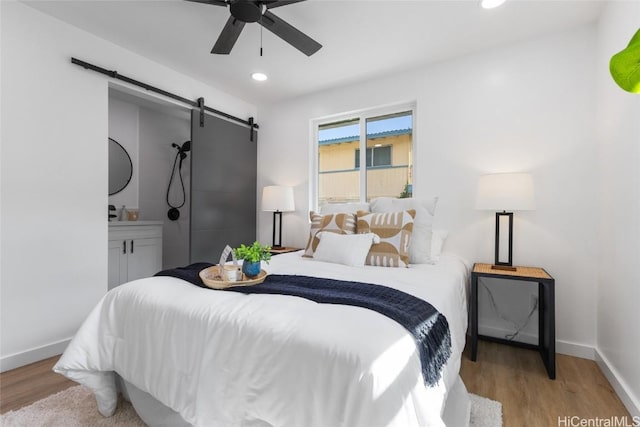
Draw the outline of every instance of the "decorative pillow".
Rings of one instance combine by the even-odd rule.
[[[320,240],[313,256],[314,260],[322,261],[358,267],[363,267],[365,264],[365,259],[373,243],[380,243],[379,237],[373,233],[359,234],[343,235],[331,232],[323,232],[315,234]]]
[[[371,201],[371,211],[377,213],[414,209],[416,213],[409,255],[410,263],[414,264],[431,263],[432,229],[432,225],[436,207],[438,201],[438,197],[428,198],[406,198],[402,199],[382,197]]]
[[[352,202],[350,203],[331,203],[323,205],[320,210],[320,214],[341,213],[356,213],[359,211],[364,211],[371,212],[369,203],[358,203]]]
[[[367,255],[366,264],[369,265],[391,267],[408,267],[409,261],[409,250],[416,211],[412,210],[383,213],[370,213],[362,211],[358,212],[358,218],[357,227],[359,233],[374,233],[380,237],[380,243],[373,244]]]
[[[315,251],[320,240],[315,235],[321,231],[327,231],[342,234],[355,234],[356,230],[356,214],[342,213],[321,215],[311,211],[310,216],[311,223],[310,234],[307,245],[303,257],[313,257]]]

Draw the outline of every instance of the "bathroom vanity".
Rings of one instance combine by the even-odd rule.
[[[162,221],[114,221],[109,223],[108,244],[108,286],[109,290],[121,284],[134,280],[154,275],[162,269]]]

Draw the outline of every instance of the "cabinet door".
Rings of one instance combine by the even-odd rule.
[[[162,269],[162,240],[159,238],[145,238],[141,239],[127,240],[128,263],[127,281],[131,281],[146,277],[152,276]]]
[[[109,240],[108,253],[108,290],[109,290],[127,281],[127,254],[123,247],[125,240]]]

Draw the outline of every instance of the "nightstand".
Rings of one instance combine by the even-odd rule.
[[[555,354],[555,279],[547,273],[544,269],[536,267],[516,267],[515,271],[511,271],[492,269],[490,264],[480,264],[476,263],[473,268],[471,276],[470,324],[471,328],[471,361],[477,361],[477,347],[478,339],[513,345],[520,347],[538,350],[540,353],[550,379],[556,379]],[[478,334],[478,279],[482,277],[520,281],[538,282],[538,315],[539,319],[538,338],[538,346],[534,345],[500,338],[487,336]]]
[[[295,252],[301,250],[301,248],[283,247],[279,248],[272,248],[270,251],[271,255],[273,256],[286,253]]]

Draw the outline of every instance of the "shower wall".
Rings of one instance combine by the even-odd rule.
[[[172,221],[167,218],[168,207],[166,200],[167,190],[173,164],[177,150],[170,145],[174,143],[181,145],[190,138],[190,119],[187,113],[176,111],[174,115],[140,106],[139,115],[139,170],[139,204],[141,220],[164,220],[163,235],[163,269],[187,265],[189,261],[189,205],[191,152],[183,162],[182,173],[184,181],[186,202],[180,211],[180,218],[176,221]],[[183,197],[176,165],[176,173],[168,198],[174,206],[181,204]]]
[[[152,102],[110,90],[109,107],[109,136],[121,143],[131,155],[133,164],[133,179],[123,192],[109,197],[109,203],[115,205],[118,209],[124,204],[128,208],[138,208],[140,213],[139,220],[163,221],[163,269],[189,264],[189,236],[190,153],[183,163],[182,174],[184,178],[186,201],[184,207],[180,208],[181,215],[179,221],[170,221],[167,217],[168,206],[166,202],[166,194],[172,167],[177,150],[171,146],[172,142],[180,145],[190,139],[190,111],[176,106],[156,105]],[[179,179],[175,179],[169,199],[175,205],[182,201],[182,195]]]

